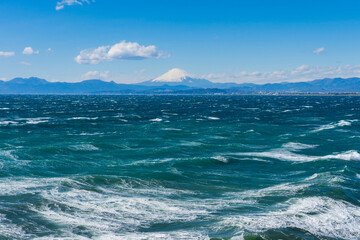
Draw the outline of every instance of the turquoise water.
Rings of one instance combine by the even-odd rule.
[[[0,96],[0,239],[254,239],[360,239],[360,98],[346,96],[115,96]]]

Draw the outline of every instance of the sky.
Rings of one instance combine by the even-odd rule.
[[[88,79],[99,79],[121,83],[134,83],[153,79],[173,68],[182,68],[194,77],[208,79],[215,82],[249,82],[256,83],[305,81],[328,77],[360,77],[360,0],[325,1],[264,0],[115,0],[0,0],[0,80],[9,80],[16,77],[38,77],[53,81],[77,82]]]

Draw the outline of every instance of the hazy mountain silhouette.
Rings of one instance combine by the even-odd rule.
[[[230,83],[215,83],[205,79],[200,79],[194,78],[186,74],[186,72],[180,69],[173,69],[165,74],[155,79],[136,84],[120,84],[113,82],[108,82],[96,79],[73,83],[65,82],[50,82],[44,79],[34,77],[28,78],[16,78],[9,81],[0,81],[0,94],[122,94],[146,94],[169,93],[199,94],[224,93],[360,93],[360,78],[328,78],[305,82],[298,82],[292,83],[286,82],[280,83],[258,84],[246,83],[242,84]]]

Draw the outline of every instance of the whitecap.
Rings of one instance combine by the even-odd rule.
[[[311,233],[315,236],[337,238],[342,239],[357,240],[360,235],[360,208],[356,206],[341,200],[336,200],[326,197],[307,197],[309,198],[295,199],[291,199],[284,203],[278,206],[280,210],[273,211],[254,214],[250,216],[244,215],[229,217],[219,223],[220,226],[232,226],[238,228],[238,235],[242,235],[245,231],[258,232],[262,232],[271,229],[294,228],[302,229]],[[284,209],[283,204],[287,207]]]
[[[4,120],[6,121],[0,121],[0,125],[18,125],[18,122],[14,121]]]
[[[311,156],[300,154],[294,153],[288,150],[284,149],[275,149],[265,152],[249,152],[237,153],[233,153],[234,155],[245,156],[260,157],[276,159],[283,161],[306,162],[314,161],[319,160],[326,160],[335,159],[349,161],[360,161],[360,153],[354,150],[352,150],[336,154],[332,154],[323,156]]]
[[[199,146],[204,144],[200,142],[193,142],[183,141],[183,142],[179,144],[182,146]]]
[[[14,238],[21,239],[26,239],[26,235],[23,229],[19,226],[11,222],[2,214],[0,214],[0,238],[3,239],[3,238],[8,239],[16,239]]]
[[[311,131],[312,132],[319,132],[325,130],[333,129],[337,127],[351,126],[352,125],[352,121],[353,122],[359,121],[356,119],[352,120],[340,120],[340,121],[336,123],[332,123],[324,125],[321,126]]]
[[[228,163],[228,159],[226,157],[222,156],[213,156],[215,157],[211,157],[216,160],[224,163]]]
[[[312,180],[318,177],[318,174],[316,173],[312,175],[311,176],[304,179],[306,181]]]
[[[154,119],[148,120],[154,122],[160,122],[164,120],[160,118],[156,118]]]
[[[14,150],[0,150],[0,158],[3,157],[4,157],[11,160],[17,160],[17,157],[13,154]]]
[[[206,117],[210,120],[219,120],[221,119],[217,117],[213,117],[209,116],[211,117]]]
[[[255,130],[251,129],[246,131],[243,133],[248,133],[255,132]]]
[[[129,194],[129,196],[121,190],[122,196],[117,193],[107,194],[77,189],[72,189],[66,192],[56,188],[42,193],[42,197],[46,199],[50,202],[57,203],[53,206],[46,205],[38,206],[32,206],[30,209],[49,221],[60,225],[66,228],[72,226],[81,226],[91,231],[95,235],[110,234],[116,232],[121,232],[134,231],[140,228],[148,227],[153,224],[160,223],[166,223],[188,221],[192,221],[198,218],[198,216],[207,216],[209,211],[199,208],[196,203],[186,202],[178,200],[164,198],[158,191],[156,198],[148,196]],[[62,206],[66,206],[67,212]]]
[[[169,131],[182,131],[182,129],[172,128],[163,128],[160,130]]]
[[[71,117],[73,118],[68,118],[68,120],[96,120],[99,118],[97,117]]]
[[[199,231],[169,231],[165,232],[131,232],[120,234],[107,234],[93,238],[96,240],[107,240],[112,239],[117,240],[121,240],[125,239],[130,240],[147,240],[151,239],[162,240],[175,240],[179,239],[194,240],[210,240],[210,238],[205,234]]]
[[[291,151],[296,151],[301,150],[314,148],[318,146],[319,145],[312,145],[306,144],[295,142],[289,142],[285,144],[283,144],[283,148],[289,149]]]
[[[89,144],[80,144],[78,145],[74,145],[70,147],[73,149],[83,151],[95,151],[99,150],[99,148],[94,146],[95,145]]]

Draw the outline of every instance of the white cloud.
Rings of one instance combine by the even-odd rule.
[[[157,50],[156,46],[152,45],[147,46],[141,45],[136,42],[129,42],[123,41],[112,46],[101,46],[95,49],[86,49],[81,51],[79,55],[75,59],[75,61],[80,64],[97,64],[103,61],[111,61],[120,59],[125,60],[139,60],[153,58],[159,58],[165,56]]]
[[[0,81],[6,81],[8,79],[4,78],[0,78]]]
[[[33,50],[33,48],[31,47],[25,47],[23,51],[23,54],[27,55],[38,54],[39,54],[39,51],[37,50]]]
[[[60,10],[64,8],[65,6],[78,5],[83,5],[83,3],[88,3],[89,5],[90,1],[88,0],[61,0],[63,1],[58,1],[56,6],[55,8],[56,10]]]
[[[28,66],[32,65],[31,64],[27,62],[23,61],[21,62],[20,63],[20,64]]]
[[[109,71],[100,72],[98,71],[90,71],[82,75],[82,79],[85,80],[91,79],[95,79],[108,80],[109,76]]]
[[[8,52],[0,51],[0,57],[8,57],[16,55],[15,54],[15,52]]]
[[[283,70],[268,72],[251,72],[243,71],[239,73],[232,74],[226,73],[213,73],[205,75],[199,75],[196,77],[207,79],[216,82],[226,82],[249,83],[265,83],[288,82],[295,82],[306,81],[325,78],[332,78],[341,77],[345,78],[354,77],[360,77],[360,65],[329,66],[314,66],[302,65],[292,70]]]
[[[317,55],[319,55],[325,52],[325,48],[324,47],[320,47],[320,48],[314,50],[313,53]]]
[[[49,52],[53,52],[52,48],[48,48],[47,51]]]

